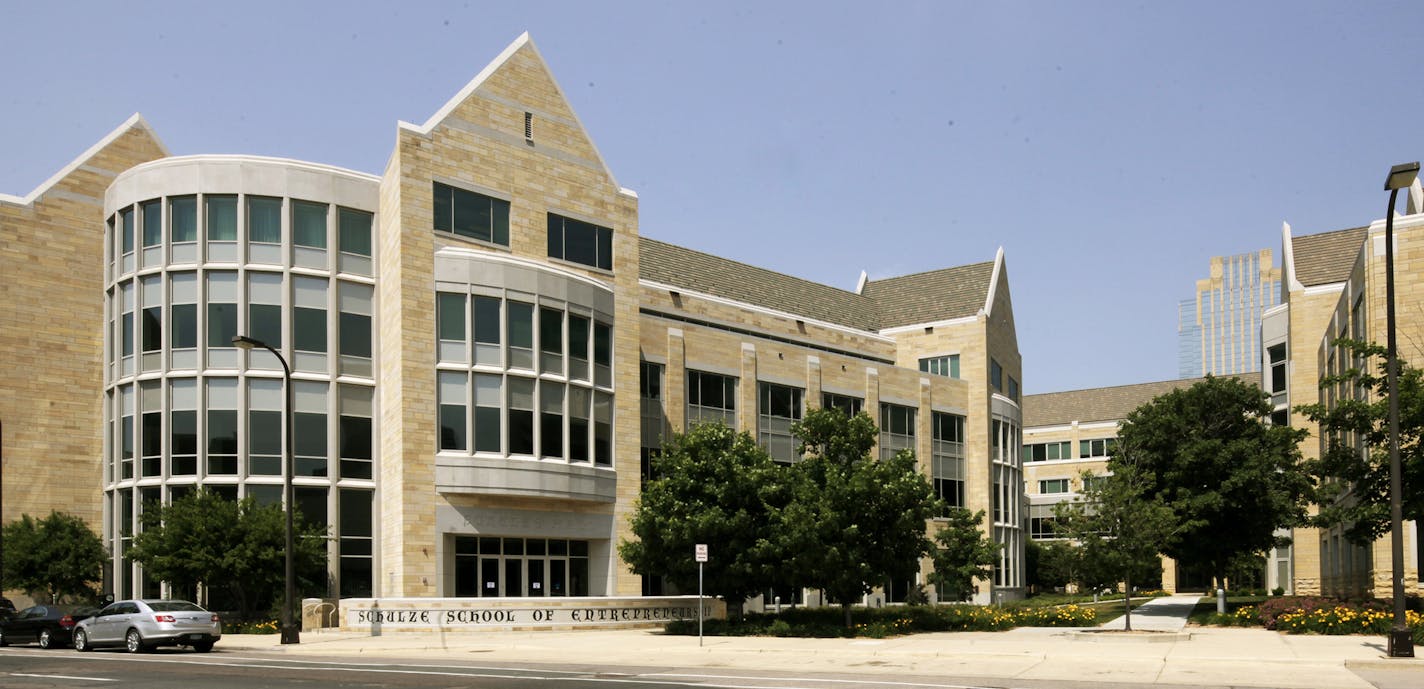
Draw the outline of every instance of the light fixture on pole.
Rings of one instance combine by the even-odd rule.
[[[293,395],[291,370],[285,358],[275,349],[263,341],[239,335],[232,338],[232,344],[241,349],[250,351],[255,348],[265,349],[273,354],[283,366],[286,400],[284,418],[284,458],[283,462],[285,527],[284,534],[285,541],[284,590],[280,622],[281,644],[300,644],[300,633],[294,619],[293,606],[295,599],[294,537],[293,524],[294,499],[293,490],[293,441],[292,436]]]
[[[1390,194],[1385,221],[1385,242],[1387,341],[1388,449],[1390,466],[1391,572],[1393,608],[1393,624],[1389,634],[1387,649],[1388,657],[1414,657],[1412,634],[1408,626],[1405,612],[1402,513],[1402,492],[1401,463],[1399,453],[1399,417],[1394,266],[1394,247],[1393,224],[1396,200],[1399,190],[1409,188],[1417,178],[1420,167],[1418,161],[1392,166],[1384,187]]]

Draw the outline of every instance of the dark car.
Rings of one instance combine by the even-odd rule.
[[[142,652],[158,646],[186,645],[199,652],[208,652],[221,637],[221,617],[187,601],[175,600],[123,600],[111,603],[80,623],[74,633],[75,650],[86,651],[105,646],[120,646],[132,653]]]
[[[61,647],[70,644],[72,637],[72,632],[77,623],[93,614],[96,609],[86,606],[43,604],[33,606],[17,612],[0,622],[0,646],[14,644],[37,643],[44,649]]]

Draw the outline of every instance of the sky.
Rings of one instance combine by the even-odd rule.
[[[853,291],[862,270],[874,279],[987,261],[1004,249],[1027,394],[1177,378],[1177,303],[1192,296],[1212,257],[1270,248],[1280,261],[1282,221],[1298,236],[1363,225],[1384,216],[1383,182],[1390,165],[1424,158],[1424,85],[1420,78],[1424,2],[541,2],[44,2],[0,2],[0,192],[24,196],[135,112],[142,113],[174,155],[235,153],[293,158],[380,174],[393,149],[397,121],[423,123],[518,36],[527,30],[617,180],[639,194],[641,235]]]

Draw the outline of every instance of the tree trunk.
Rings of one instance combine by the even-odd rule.
[[[1125,577],[1124,605],[1125,631],[1131,631],[1131,604],[1130,602],[1132,589],[1131,582],[1131,576],[1129,572]]]
[[[843,603],[842,605],[844,613],[844,621],[847,629],[853,629],[851,604],[847,603]]]

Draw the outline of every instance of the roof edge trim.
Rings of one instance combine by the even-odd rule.
[[[169,150],[143,116],[136,112],[119,125],[37,187],[24,197],[0,193],[0,202],[6,202],[18,205],[30,205],[56,184],[73,172],[84,163],[131,129],[138,128],[147,131],[165,157],[171,154]]]
[[[1288,222],[1282,222],[1283,262],[1284,277],[1290,291],[1301,291],[1305,289],[1302,283],[1297,278],[1296,273],[1291,228]]]
[[[993,269],[990,278],[989,287],[987,291],[984,305],[980,312],[988,316],[992,316],[992,306],[995,300],[997,285],[1003,268],[1005,251],[1001,245],[996,252]]]
[[[438,124],[451,114],[455,108],[467,99],[496,71],[501,67],[521,48],[532,41],[529,32],[525,31],[505,48],[496,58],[489,63],[459,91],[421,125],[414,127],[419,133],[428,134]]]

